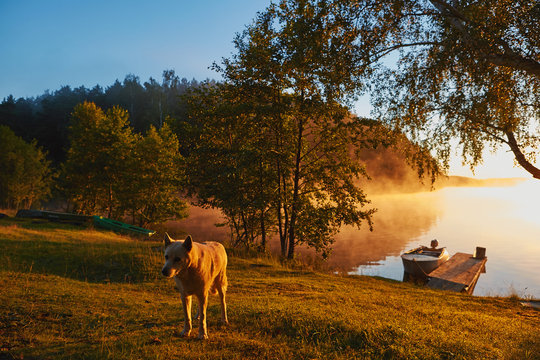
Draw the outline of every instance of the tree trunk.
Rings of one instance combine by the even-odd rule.
[[[108,218],[111,218],[112,214],[112,200],[113,196],[112,191],[112,184],[109,184],[108,199]]]
[[[160,130],[163,126],[163,115],[162,108],[161,97],[160,95],[159,104],[159,128]]]
[[[245,245],[247,250],[249,250],[250,240],[249,232],[245,215],[244,211],[241,211],[241,215],[245,237]]]
[[[283,248],[283,257],[285,257],[287,253],[288,249],[288,245],[287,238],[289,230],[289,226],[290,222],[289,214],[287,206],[287,202],[285,198],[283,199],[282,205],[284,221],[283,238],[284,247]],[[286,180],[282,175],[283,187],[283,193],[285,197],[287,193],[287,191]]]
[[[281,179],[281,168],[280,161],[281,160],[277,159],[277,187],[278,191],[277,198],[278,199],[276,208],[277,214],[278,226],[280,241],[281,257],[285,257],[287,252],[286,233],[283,225],[282,214],[283,200],[282,202]]]
[[[263,204],[261,204],[260,215],[260,220],[261,242],[261,247],[264,252],[266,249],[266,239],[265,216],[265,209],[267,205],[266,202]],[[264,194],[264,176],[263,161],[259,159],[259,186],[260,184],[259,190],[260,194]],[[256,211],[255,209],[254,216],[255,217],[256,215]],[[255,228],[255,224],[253,227]]]
[[[293,185],[293,195],[289,229],[289,246],[287,258],[291,259],[294,257],[295,245],[295,228],[297,216],[298,208],[299,187],[300,173],[301,151],[302,150],[303,128],[304,123],[302,118],[300,118],[299,122],[297,140],[297,144],[295,164],[294,178]]]
[[[263,208],[261,211],[260,223],[261,227],[261,247],[263,251],[266,251],[266,236],[265,217],[265,213]]]
[[[514,154],[515,158],[521,167],[531,174],[535,179],[540,179],[540,169],[536,167],[527,160],[525,156],[522,152],[512,131],[504,131],[508,139],[508,144],[510,148]]]
[[[233,246],[234,247],[238,246],[242,240],[242,236],[240,230],[240,224],[238,224],[234,215],[235,214],[228,216],[230,219],[233,225],[234,230],[236,234],[236,239]]]

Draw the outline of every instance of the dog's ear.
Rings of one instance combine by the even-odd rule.
[[[187,251],[189,251],[191,250],[193,245],[191,236],[189,235],[188,235],[183,244],[183,245]]]
[[[165,247],[167,247],[173,242],[175,241],[170,237],[168,233],[165,233],[164,240]]]

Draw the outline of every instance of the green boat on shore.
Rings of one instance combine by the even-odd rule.
[[[149,237],[153,235],[155,231],[139,227],[125,223],[119,221],[106,218],[99,216],[93,216],[92,218],[95,226],[117,232],[129,234],[135,234],[144,236]]]
[[[94,225],[97,227],[122,233],[140,235],[148,237],[152,236],[155,232],[155,231],[132,225],[100,216],[84,215],[41,210],[19,210],[15,216],[21,218],[40,219],[58,222],[62,222],[82,224],[92,219]]]

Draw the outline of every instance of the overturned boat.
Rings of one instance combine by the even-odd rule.
[[[438,244],[438,240],[433,240],[431,243],[431,247],[422,246],[408,251],[401,255],[405,273],[414,277],[421,278],[427,278],[429,273],[431,272],[447,261],[450,257],[448,252],[445,247],[437,248]]]

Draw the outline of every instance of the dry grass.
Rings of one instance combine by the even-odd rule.
[[[162,263],[159,243],[135,241],[124,236],[66,225],[0,220],[0,358],[55,358],[128,359],[139,358],[168,359],[172,358],[237,359],[257,358],[284,359],[537,359],[540,352],[540,316],[538,311],[522,307],[515,298],[481,298],[421,288],[397,282],[367,277],[341,276],[283,266],[273,259],[230,256],[229,275],[229,327],[218,327],[219,309],[217,298],[211,297],[208,312],[210,341],[179,338],[178,332],[182,325],[180,302],[172,281],[160,277],[159,272]]]

